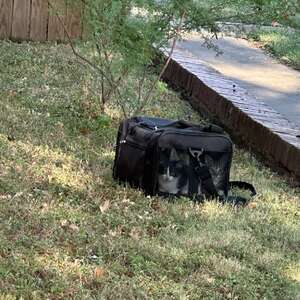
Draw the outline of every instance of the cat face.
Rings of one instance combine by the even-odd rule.
[[[172,179],[177,177],[181,174],[183,167],[182,163],[179,161],[170,161],[168,162],[161,162],[159,166],[159,173],[161,176],[167,180],[172,180]]]
[[[165,149],[161,154],[159,168],[158,182],[159,184],[159,191],[174,194],[176,194],[180,192],[182,188],[187,182],[187,177],[185,173],[186,167],[185,163],[179,157],[178,152],[174,149]]]

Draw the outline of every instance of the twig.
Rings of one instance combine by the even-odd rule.
[[[69,33],[62,19],[59,15],[55,6],[54,7],[50,0],[48,0],[48,3],[50,7],[54,10],[57,17],[59,21],[63,27],[65,33],[66,33],[68,41],[75,56],[76,56],[98,71],[108,82],[111,87],[113,87],[113,83],[110,80],[100,68],[99,68],[93,63],[85,57],[78,53],[75,48]]]
[[[171,60],[176,44],[177,41],[179,37],[179,35],[183,22],[186,12],[184,11],[180,19],[180,21],[178,27],[177,26],[176,31],[172,44],[168,57],[162,69],[157,78],[153,83],[149,90],[149,91],[140,107],[134,112],[134,115],[138,114],[139,112],[143,110],[143,109],[148,103],[153,92],[155,87],[160,80],[162,76],[166,70]]]
[[[75,56],[76,56],[99,72],[102,77],[106,79],[110,86],[113,90],[117,91],[118,95],[118,96],[122,97],[118,89],[118,85],[113,82],[102,70],[89,60],[85,57],[78,53],[75,48],[69,33],[62,19],[59,15],[56,8],[51,2],[52,1],[48,0],[48,3],[50,7],[54,10],[57,17],[59,21],[63,27],[65,33],[66,33],[68,41]],[[125,118],[127,117],[127,114],[124,105],[117,98],[117,102],[119,106],[120,105]]]
[[[141,99],[142,93],[142,88],[144,84],[146,76],[146,72],[147,68],[146,65],[142,73],[142,77],[139,81],[138,90],[138,103]]]

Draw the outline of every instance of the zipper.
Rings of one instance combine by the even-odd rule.
[[[146,129],[147,129],[156,131],[160,128],[155,125],[152,126],[152,125],[145,123],[140,123],[134,126],[140,126]]]
[[[165,135],[171,133],[175,134],[184,135],[196,136],[198,135],[203,136],[218,137],[227,139],[227,142],[228,140],[231,145],[232,143],[232,142],[230,138],[225,135],[212,132],[196,131],[189,130],[185,130],[185,132],[182,132],[182,128],[181,130],[168,129],[168,127],[165,127],[161,128],[156,126],[144,123],[141,123],[137,125],[149,130],[160,131],[166,131],[161,135]]]
[[[231,139],[227,136],[225,135],[208,132],[200,132],[202,131],[195,133],[197,132],[184,132],[184,133],[180,131],[169,130],[165,132],[160,136],[161,137],[170,134],[175,134],[182,135],[187,136],[185,135],[192,136],[200,136],[211,137],[215,137],[222,138],[226,140],[230,143],[231,149],[233,149],[232,143]]]
[[[125,139],[121,140],[120,139],[119,145],[123,144],[127,144],[133,147],[137,148],[141,150],[145,150],[147,148],[143,146],[138,144],[131,141],[129,141]]]

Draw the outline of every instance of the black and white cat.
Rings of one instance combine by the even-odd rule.
[[[171,150],[165,148],[161,153],[158,178],[159,190],[160,192],[174,194],[188,194],[188,164],[189,166],[188,156],[180,157],[180,153],[176,151],[173,147]]]

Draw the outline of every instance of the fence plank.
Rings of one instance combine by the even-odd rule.
[[[82,31],[81,37],[84,41],[84,39],[88,39],[89,34],[89,30],[86,20],[86,13],[85,9],[86,9],[83,5],[81,13],[82,23],[81,21]]]
[[[11,32],[12,12],[12,6],[13,2],[10,0],[0,0],[0,39],[10,38]]]
[[[66,16],[67,16],[66,21],[66,26],[71,38],[81,38],[82,34],[81,16],[82,6],[79,4],[75,5],[77,6],[68,6]]]
[[[29,38],[30,10],[30,0],[14,0],[13,14],[12,27],[12,32],[11,36],[13,40],[26,40]]]
[[[31,14],[30,35],[30,40],[37,41],[45,41],[47,38],[48,13],[48,2],[45,0],[32,0],[31,10]]]
[[[49,9],[48,0],[0,0],[0,39],[10,38],[10,39],[19,41],[24,40],[42,41],[49,40],[55,41],[57,40],[61,41],[66,40],[66,35],[63,26],[56,15],[56,11],[59,14],[72,38],[82,38],[84,30],[81,17],[83,16],[84,7],[83,7],[82,3],[71,7],[66,7],[65,0],[50,0],[55,9],[55,13],[52,9]]]
[[[49,8],[48,32],[48,40],[51,41],[57,40],[59,41],[63,41],[64,39],[64,29],[57,16],[56,13],[58,13],[61,19],[65,22],[66,8],[64,1],[58,0],[51,0],[51,4],[53,5],[54,9]]]

